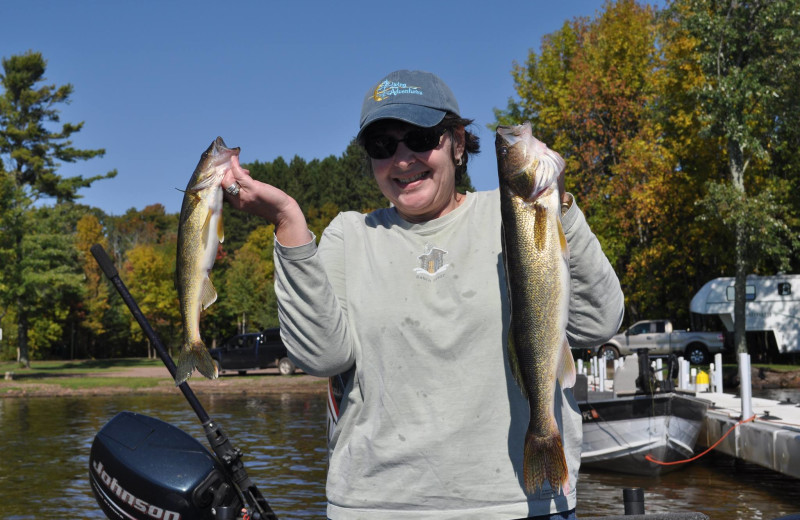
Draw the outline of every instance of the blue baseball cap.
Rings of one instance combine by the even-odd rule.
[[[386,119],[396,119],[421,127],[433,127],[442,121],[447,112],[459,115],[459,108],[453,92],[439,77],[431,73],[423,71],[399,70],[387,75],[366,93],[362,107],[358,137],[359,139],[365,128],[375,121]]]

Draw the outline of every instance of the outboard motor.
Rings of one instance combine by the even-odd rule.
[[[110,420],[96,435],[91,448],[89,463],[90,481],[93,493],[107,517],[111,519],[172,520],[189,519],[208,520],[235,519],[242,508],[242,504],[216,458],[199,442],[183,431],[163,421],[144,415],[123,411]]]

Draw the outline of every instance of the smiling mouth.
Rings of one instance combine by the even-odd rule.
[[[407,185],[413,182],[420,180],[428,175],[430,172],[426,171],[408,178],[399,179],[399,178],[394,181],[402,185]]]

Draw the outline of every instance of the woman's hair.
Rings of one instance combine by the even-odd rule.
[[[478,154],[480,151],[479,137],[466,129],[472,124],[475,120],[463,118],[455,114],[448,112],[440,123],[436,126],[447,129],[451,135],[451,142],[454,143],[453,134],[452,130],[459,127],[464,127],[465,131],[465,143],[464,152],[461,157],[462,161],[460,165],[456,164],[455,179],[457,185],[461,182],[467,170],[467,163],[471,154]],[[451,148],[451,157],[455,164],[455,150],[453,145]]]
[[[461,165],[456,164],[455,174],[455,181],[457,185],[462,181],[467,170],[467,165],[470,154],[476,154],[480,152],[479,137],[466,129],[475,120],[463,118],[453,113],[448,112],[442,121],[435,126],[435,127],[444,129],[449,132],[451,139],[451,159],[456,163],[455,152],[454,129],[460,127],[465,127],[465,142],[464,152],[461,157]],[[358,142],[363,149],[365,138],[366,140],[371,133],[369,128],[362,133]],[[372,124],[380,123],[388,120],[382,120]]]

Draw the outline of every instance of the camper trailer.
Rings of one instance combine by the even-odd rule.
[[[755,336],[756,341],[775,342],[763,346],[767,349],[775,348],[779,354],[800,353],[800,275],[790,275],[760,276],[751,275],[746,278],[746,330],[750,339],[752,333],[758,332],[763,333]],[[704,285],[691,300],[690,308],[693,318],[697,315],[709,315],[718,316],[726,330],[732,332],[734,328],[734,278],[730,277],[715,278]]]

